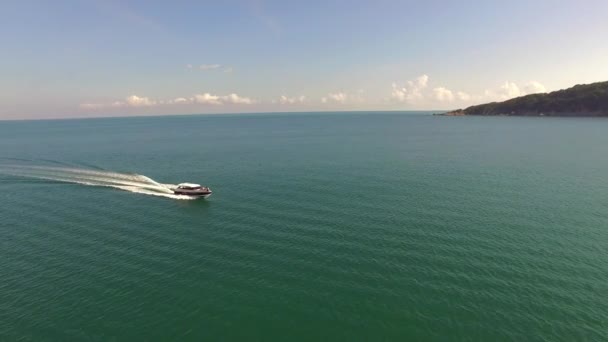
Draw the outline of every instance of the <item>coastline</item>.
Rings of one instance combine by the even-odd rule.
[[[538,93],[520,96],[500,102],[493,102],[475,105],[446,112],[440,115],[451,116],[478,115],[483,116],[529,116],[570,117],[608,117],[608,81],[588,84],[580,84],[569,88],[546,93]]]
[[[502,113],[492,114],[484,113],[480,114],[474,113],[468,113],[464,110],[457,110],[443,113],[436,113],[432,115],[441,116],[511,116],[534,117],[608,117],[608,113],[602,112],[592,112],[588,111],[582,112],[550,112],[546,113],[542,112],[524,112]]]

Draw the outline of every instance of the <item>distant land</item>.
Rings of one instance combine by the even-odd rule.
[[[608,81],[589,84],[579,85],[569,88],[548,93],[527,95],[515,98],[502,102],[495,102],[472,106],[465,109],[459,109],[438,115],[456,116],[463,115],[495,115],[518,116],[572,116],[576,117],[599,116],[608,116]]]

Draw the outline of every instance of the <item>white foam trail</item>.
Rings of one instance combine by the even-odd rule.
[[[31,166],[27,165],[9,165],[5,166],[0,166],[0,173],[24,177],[51,180],[93,186],[110,187],[141,194],[165,197],[174,199],[187,200],[197,199],[197,197],[182,195],[175,195],[171,189],[175,185],[169,184],[161,184],[146,176],[135,174],[128,174],[109,171],[63,167]]]

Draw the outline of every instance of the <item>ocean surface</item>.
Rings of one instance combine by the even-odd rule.
[[[404,113],[362,112],[181,116],[42,121],[0,121],[0,341],[201,341],[224,340],[253,341],[381,340],[404,341],[551,341],[608,340],[608,120],[587,118],[443,117],[414,112]],[[215,193],[206,201],[171,195],[169,185],[187,181],[210,186]]]

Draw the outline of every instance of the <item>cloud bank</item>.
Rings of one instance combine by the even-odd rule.
[[[330,103],[345,104],[349,98],[349,95],[343,92],[338,92],[336,93],[330,93],[326,96],[321,98],[321,102],[324,103]]]
[[[307,98],[303,95],[302,95],[298,97],[288,97],[284,95],[283,95],[279,98],[278,103],[283,104],[293,104],[304,103],[306,99]]]
[[[429,79],[429,75],[423,74],[415,79],[406,82],[405,85],[399,85],[395,82],[392,83],[392,87],[391,98],[399,102],[408,102],[410,103],[418,101],[424,98],[423,92],[427,87]]]
[[[200,94],[196,94],[190,97],[180,97],[169,100],[156,100],[145,97],[140,97],[136,95],[127,96],[123,101],[116,101],[108,103],[82,103],[79,108],[91,110],[109,108],[129,108],[148,107],[164,105],[176,105],[195,104],[221,106],[222,105],[249,105],[257,103],[257,101],[248,97],[244,97],[234,93],[226,95],[215,95],[208,93],[202,93]]]
[[[472,94],[459,90],[453,90],[443,86],[429,88],[430,80],[428,75],[424,74],[412,80],[400,83],[396,82],[392,82],[389,101],[421,106],[439,106],[451,103],[456,103],[461,105],[495,101],[502,101],[517,97],[535,93],[543,93],[547,91],[544,85],[537,81],[530,81],[524,84],[518,84],[514,82],[506,81],[497,88],[484,90],[482,94]]]
[[[256,109],[264,110],[274,108],[271,106],[291,106],[295,108],[300,105],[319,110],[334,109],[339,107],[360,108],[380,108],[388,106],[392,108],[406,106],[419,109],[427,108],[434,109],[450,107],[464,107],[469,105],[495,101],[502,101],[512,98],[529,94],[547,92],[545,86],[537,81],[530,81],[526,83],[518,83],[510,81],[506,81],[494,88],[489,88],[477,93],[471,93],[456,89],[451,89],[441,84],[435,85],[426,73],[412,79],[402,82],[393,82],[389,89],[389,93],[384,96],[380,93],[370,100],[365,97],[362,89],[355,91],[342,91],[330,92],[311,101],[308,96],[304,95],[291,96],[283,95],[263,101],[235,93],[217,94],[206,92],[169,99],[157,99],[144,96],[131,95],[121,100],[85,103],[80,104],[81,110],[95,110],[111,108],[137,108],[142,109],[161,106],[238,106],[265,105]],[[218,64],[205,65],[208,69],[223,68]]]

